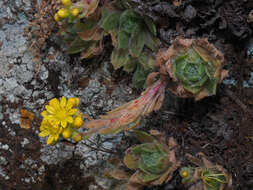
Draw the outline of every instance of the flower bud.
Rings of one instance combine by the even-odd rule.
[[[71,0],[61,0],[61,1],[64,6],[70,6],[72,4]]]
[[[55,14],[54,16],[54,20],[57,22],[61,20],[60,19],[58,15],[59,14]]]
[[[70,127],[66,127],[68,128],[63,129],[62,136],[63,138],[67,139],[71,137],[72,135],[72,131]]]
[[[60,18],[64,18],[68,17],[68,13],[67,9],[63,8],[59,10],[58,11],[57,13]]]
[[[78,116],[74,119],[73,126],[76,128],[78,128],[83,125],[83,121],[81,117],[79,116]]]
[[[71,10],[71,14],[75,17],[78,16],[79,12],[79,9],[78,8],[74,8]]]
[[[76,142],[80,142],[82,139],[82,137],[80,133],[74,132],[72,136],[72,139]]]

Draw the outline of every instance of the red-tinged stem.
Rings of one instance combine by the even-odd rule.
[[[160,89],[160,88],[165,86],[166,83],[160,80],[159,79],[156,83],[158,84],[154,84],[154,86],[148,91],[147,96],[152,96],[156,94]]]

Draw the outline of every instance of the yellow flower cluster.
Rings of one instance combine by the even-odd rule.
[[[73,7],[71,6],[72,4],[71,0],[61,0],[62,4],[63,4],[64,8],[59,9],[57,13],[54,16],[55,21],[57,21],[57,22],[63,19],[68,18],[73,19],[78,16],[80,11],[79,8]]]
[[[78,133],[77,129],[81,126],[83,125],[82,114],[77,108],[76,110],[77,106],[81,103],[79,98],[69,98],[68,100],[63,96],[59,101],[55,98],[49,101],[49,104],[45,106],[46,110],[42,111],[41,116],[42,114],[43,119],[41,123],[39,136],[44,137],[48,136],[47,144],[54,145],[58,142],[60,135],[64,138],[68,138],[72,137],[72,139],[78,142],[82,139],[80,134]]]

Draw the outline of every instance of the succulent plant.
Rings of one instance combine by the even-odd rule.
[[[82,127],[89,130],[83,134],[88,138],[89,137],[94,134],[114,134],[119,132],[123,130],[128,130],[132,129],[137,126],[140,122],[142,117],[147,115],[153,111],[159,110],[162,104],[164,98],[164,94],[165,88],[166,83],[159,80],[153,84],[148,82],[147,84],[147,88],[140,97],[117,108],[109,112],[105,115],[100,115],[100,119],[92,120],[87,123],[85,123]]]
[[[205,39],[187,39],[177,38],[173,43],[169,49],[165,51],[161,51],[158,56],[156,61],[156,65],[160,66],[160,72],[170,77],[174,83],[169,89],[171,91],[178,96],[183,98],[188,97],[194,97],[197,101],[207,96],[216,95],[217,84],[220,83],[227,74],[227,71],[222,69],[222,64],[224,63],[224,59],[223,54],[219,51]]]
[[[131,9],[124,10],[124,11],[113,9],[102,9],[102,17],[99,24],[107,33],[111,35],[114,47],[111,57],[111,61],[115,69],[122,67],[126,72],[130,72],[135,71],[133,82],[139,81],[134,86],[140,87],[139,83],[143,83],[148,73],[153,69],[155,60],[153,54],[152,56],[152,51],[155,51],[159,41],[156,37],[156,28],[151,19],[146,17],[142,17]]]
[[[197,167],[183,167],[180,172],[180,174],[182,177],[182,183],[186,185],[186,186],[190,186],[189,190],[231,190],[232,188],[232,179],[223,167],[218,165],[215,165],[206,159],[205,155],[202,152],[197,155],[201,158],[199,159],[194,157],[188,154],[186,155],[189,160],[193,163],[197,165]]]
[[[144,132],[140,131],[136,131],[136,137],[143,143],[129,148],[125,153],[124,162],[127,167],[132,170],[136,170],[136,172],[130,177],[129,181],[130,183],[146,185],[158,185],[164,182],[168,182],[172,177],[173,173],[181,163],[176,160],[175,153],[175,149],[177,145],[173,138],[169,138],[169,144],[165,144],[165,139],[161,133],[157,131],[151,131],[151,134],[155,134],[159,138],[154,138],[154,137]]]
[[[60,29],[59,33],[63,36],[65,42],[68,46],[67,53],[72,54],[81,53],[81,59],[88,58],[92,57],[101,53],[103,49],[103,43],[102,45],[103,35],[103,30],[97,24],[100,18],[101,12],[100,8],[98,8],[99,0],[83,0],[76,3],[72,3],[64,8],[59,10],[55,16],[55,20],[59,22]],[[66,18],[57,15],[66,15]]]

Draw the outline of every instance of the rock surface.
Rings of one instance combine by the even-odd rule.
[[[49,189],[57,189],[57,185],[50,184],[50,180],[53,181],[59,179],[51,173],[51,169],[55,167],[58,172],[65,169],[64,163],[70,161],[74,158],[78,157],[78,164],[76,173],[81,173],[79,177],[83,179],[87,179],[89,185],[82,189],[98,189],[108,184],[101,179],[105,165],[105,161],[109,158],[110,153],[95,150],[85,145],[99,148],[102,147],[109,151],[114,149],[120,141],[122,135],[120,134],[115,138],[97,136],[89,141],[76,144],[69,142],[61,142],[54,146],[46,145],[45,140],[38,137],[40,120],[41,120],[40,113],[45,105],[51,98],[64,96],[69,97],[79,97],[81,101],[80,109],[92,117],[96,117],[100,114],[105,112],[133,98],[132,90],[123,82],[111,91],[111,93],[106,93],[109,89],[103,81],[112,82],[112,77],[109,71],[110,63],[106,62],[97,65],[95,69],[91,70],[78,60],[71,64],[71,59],[65,54],[54,47],[53,45],[45,47],[45,54],[41,56],[42,63],[38,75],[36,75],[36,64],[32,61],[33,56],[29,49],[30,42],[24,37],[24,29],[28,24],[29,13],[32,8],[31,6],[32,0],[18,0],[12,1],[2,0],[0,3],[0,189],[38,189],[42,188]],[[20,128],[20,108],[24,108],[35,113],[35,119],[29,129],[24,129]],[[89,181],[89,176],[95,176],[96,179],[91,183]],[[67,184],[66,189],[74,189],[73,184]],[[83,79],[87,79],[87,84],[83,85]],[[51,59],[47,58],[54,53],[54,57]],[[65,184],[64,180],[57,182]],[[56,171],[55,175],[59,175]]]

